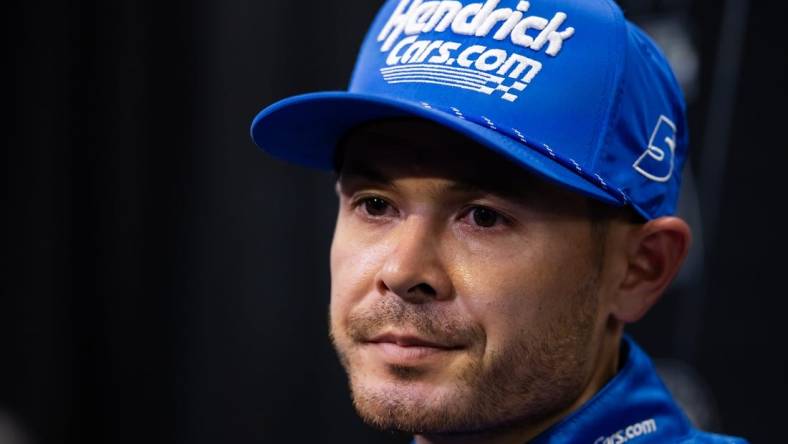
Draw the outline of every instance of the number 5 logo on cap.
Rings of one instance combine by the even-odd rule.
[[[652,180],[659,182],[667,182],[673,174],[676,143],[676,134],[677,130],[675,124],[669,119],[662,114],[653,132],[647,149],[633,165],[634,169],[644,176]]]

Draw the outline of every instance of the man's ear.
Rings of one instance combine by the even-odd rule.
[[[661,217],[631,230],[625,238],[627,251],[625,272],[617,290],[612,315],[624,323],[638,322],[659,299],[668,285],[672,282],[687,254],[691,240],[691,230],[685,221],[675,217]]]

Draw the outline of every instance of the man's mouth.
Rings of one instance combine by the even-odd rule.
[[[462,346],[443,341],[425,338],[417,335],[402,333],[388,332],[373,337],[364,344],[370,348],[387,363],[398,365],[411,365],[429,359],[447,355],[452,352],[462,349]]]

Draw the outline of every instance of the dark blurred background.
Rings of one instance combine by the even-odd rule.
[[[328,253],[336,205],[330,175],[281,164],[258,151],[248,138],[249,121],[260,108],[290,94],[346,87],[358,46],[381,1],[227,0],[222,2],[125,0],[66,2],[31,0],[8,4],[2,16],[11,82],[5,102],[12,112],[3,136],[4,195],[0,322],[0,443],[96,443],[407,442],[409,438],[372,431],[355,418],[344,377],[327,339]],[[778,2],[736,0],[654,1],[620,1],[630,17],[645,27],[667,50],[690,101],[693,153],[681,210],[695,228],[696,244],[685,272],[655,310],[629,331],[656,358],[676,392],[699,412],[695,420],[712,429],[745,436],[756,442],[779,442],[784,426],[787,370],[782,329],[786,322],[784,206],[785,130],[783,16]]]

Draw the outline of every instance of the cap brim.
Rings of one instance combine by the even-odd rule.
[[[291,97],[278,102],[262,110],[254,119],[251,129],[252,138],[259,147],[273,156],[294,163],[310,167],[328,170],[332,169],[334,152],[338,142],[348,130],[362,123],[385,118],[402,117],[417,117],[427,119],[456,131],[477,142],[503,155],[532,172],[548,180],[609,204],[621,205],[621,202],[586,179],[527,145],[486,127],[419,103],[374,95],[343,92],[319,92]]]

